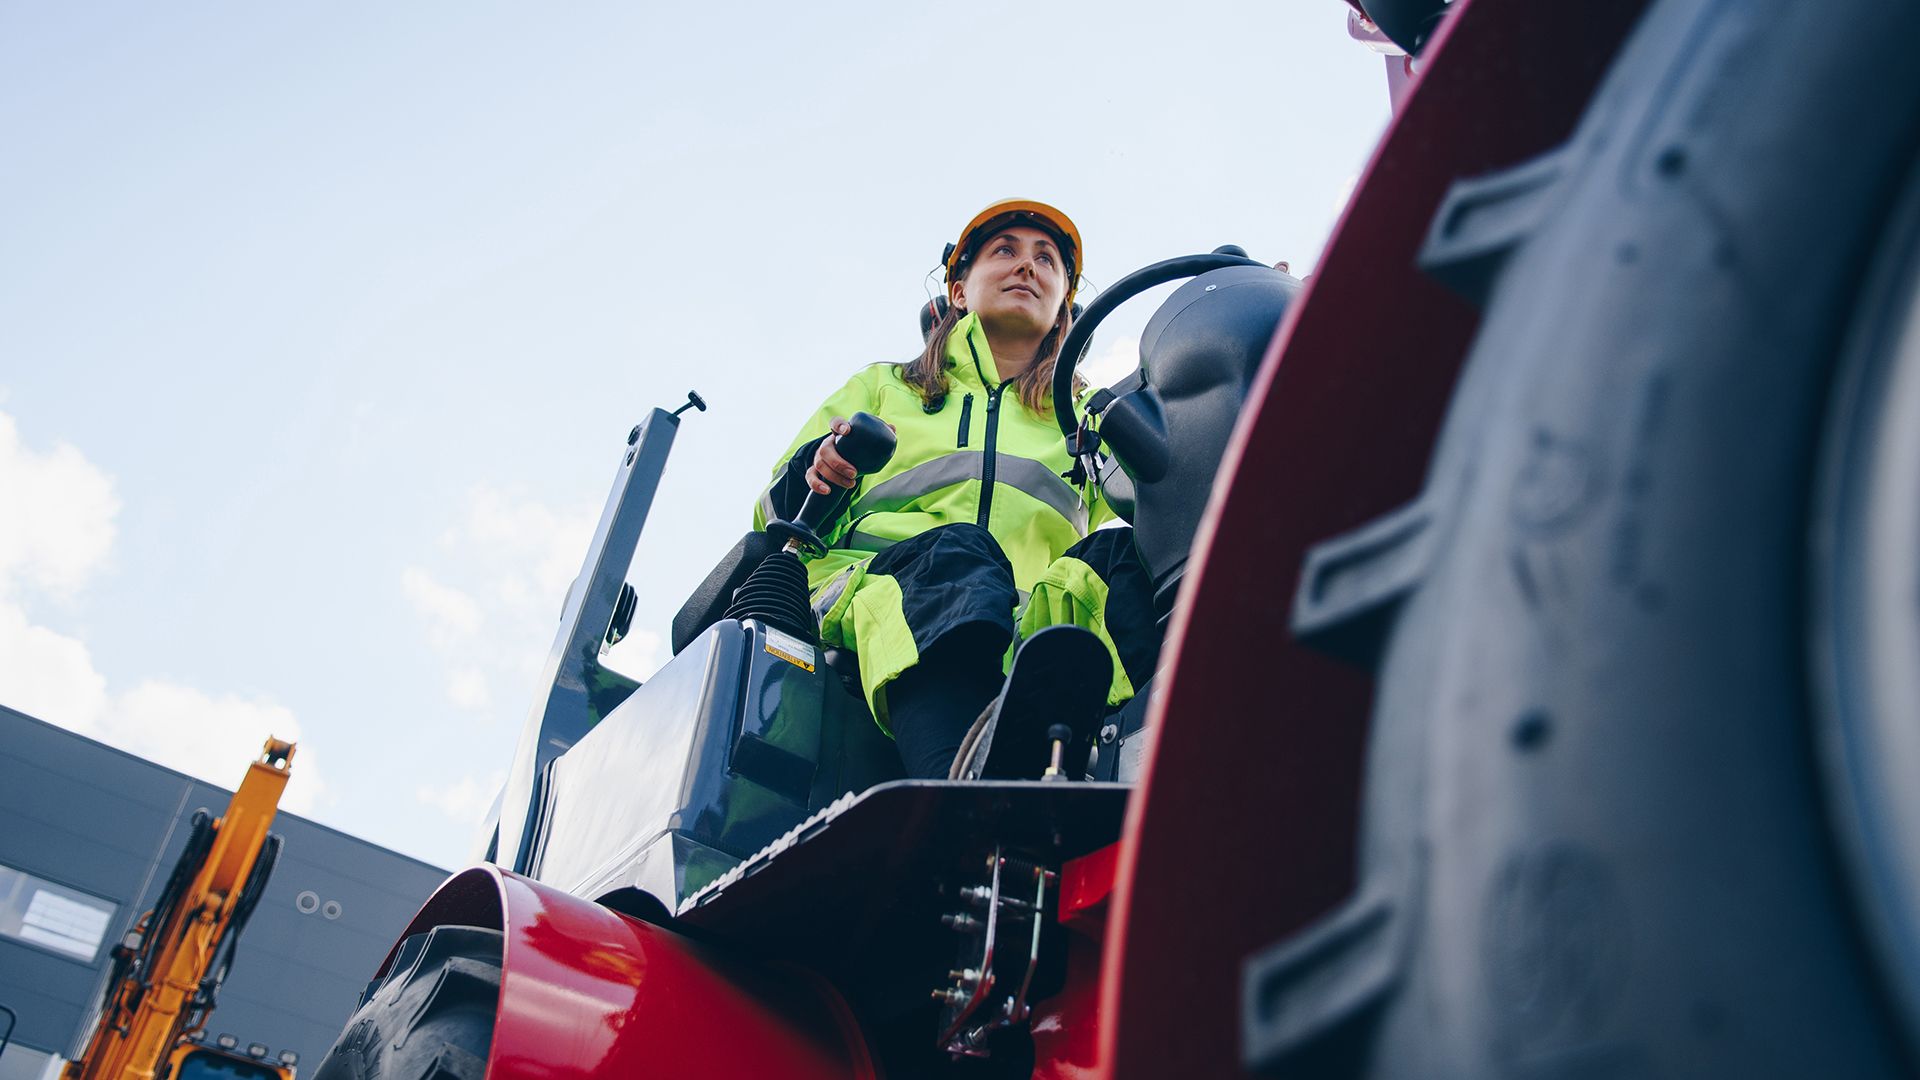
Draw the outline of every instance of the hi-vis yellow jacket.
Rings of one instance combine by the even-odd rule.
[[[808,564],[809,584],[815,590],[894,543],[949,523],[977,523],[995,535],[1013,568],[1016,588],[1027,594],[1044,571],[1091,528],[1113,516],[1091,485],[1078,490],[1061,477],[1073,464],[1054,417],[1035,414],[1022,404],[1012,380],[1001,378],[977,315],[960,319],[946,345],[950,390],[938,411],[927,413],[918,391],[903,381],[894,363],[867,366],[827,399],[806,423],[774,470],[773,481],[755,508],[754,527],[759,530],[776,517],[782,490],[792,492],[789,466],[795,455],[828,432],[831,418],[866,410],[895,425],[897,450],[885,469],[860,477],[847,511],[822,534],[830,552]]]

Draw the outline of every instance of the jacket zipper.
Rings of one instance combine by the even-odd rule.
[[[959,420],[956,448],[965,448],[968,444],[972,401],[974,396],[968,392],[964,397]]]
[[[980,501],[976,523],[982,528],[988,528],[995,480],[996,445],[999,401],[1004,391],[1014,380],[1009,378],[988,390],[986,405],[986,419]],[[988,383],[978,350],[970,336],[967,341],[976,372],[984,386]]]
[[[996,461],[996,441],[1000,399],[1005,389],[1014,380],[1006,380],[988,392],[986,407],[986,425],[980,501],[977,522],[981,528],[988,528],[995,482],[994,478]]]

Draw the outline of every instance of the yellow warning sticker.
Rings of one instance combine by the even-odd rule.
[[[768,626],[765,648],[766,652],[810,672],[815,670],[814,649],[811,644]]]

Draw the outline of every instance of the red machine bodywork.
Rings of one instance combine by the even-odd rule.
[[[505,931],[501,993],[488,1070],[490,1076],[589,1077],[779,1077],[797,1080],[867,1080],[879,1076],[851,1013],[831,986],[809,973],[745,961],[601,906],[494,867],[477,867],[450,879],[408,926],[407,935],[446,923],[487,927]]]
[[[1098,1075],[1101,995],[1102,947],[1119,858],[1119,844],[1113,844],[1067,863],[1061,870],[1057,918],[1070,934],[1067,950],[1068,972],[1063,990],[1035,1005],[1031,1026],[1035,1047],[1035,1080],[1085,1080]]]
[[[1242,960],[1332,910],[1354,884],[1363,751],[1372,700],[1368,677],[1293,640],[1286,619],[1307,549],[1395,509],[1417,494],[1461,363],[1477,325],[1477,311],[1415,267],[1435,211],[1454,180],[1513,166],[1565,140],[1643,4],[1463,0],[1422,61],[1425,72],[1389,128],[1305,292],[1276,334],[1224,462],[1171,628],[1165,679],[1148,719],[1156,734],[1143,781],[1129,809],[1105,949],[1099,1077],[1237,1076]]]
[[[1036,1077],[1063,1079],[1240,1075],[1241,962],[1333,909],[1353,889],[1371,685],[1365,674],[1294,642],[1287,615],[1308,548],[1397,508],[1418,492],[1457,374],[1477,326],[1477,311],[1415,266],[1435,211],[1454,180],[1515,165],[1564,141],[1644,4],[1460,0],[1448,25],[1425,52],[1423,74],[1392,122],[1305,292],[1275,335],[1224,463],[1172,625],[1163,680],[1148,723],[1156,732],[1121,842],[1068,864],[1061,876],[1060,921],[1069,936],[1066,987],[1033,1007]],[[493,867],[456,876],[419,913],[408,933],[448,922],[505,928],[507,941],[490,1076],[875,1077],[878,1073],[851,1014],[834,989],[816,976],[727,953]]]

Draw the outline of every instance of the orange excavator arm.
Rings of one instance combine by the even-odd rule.
[[[62,1080],[153,1080],[182,1038],[198,1033],[212,1007],[241,929],[264,887],[280,845],[269,829],[288,779],[294,744],[269,738],[220,818],[212,819],[205,810],[196,812],[188,842],[154,908],[145,914],[127,941],[113,950],[114,965],[96,1023],[83,1055],[65,1066]]]

